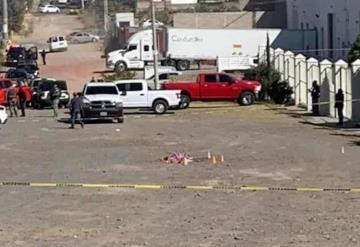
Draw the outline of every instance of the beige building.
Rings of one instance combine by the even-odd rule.
[[[245,12],[221,12],[199,13],[175,13],[173,16],[173,26],[180,28],[221,28],[219,29],[226,28],[230,29],[233,28],[250,28],[254,27],[254,16],[252,12],[243,11]]]

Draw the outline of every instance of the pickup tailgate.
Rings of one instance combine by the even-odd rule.
[[[148,91],[148,102],[152,105],[154,101],[155,101],[158,99],[162,99],[167,101],[170,107],[178,106],[180,103],[181,97],[181,90],[152,90]]]

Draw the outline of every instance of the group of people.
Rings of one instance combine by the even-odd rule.
[[[25,112],[27,100],[32,97],[27,94],[30,93],[26,89],[27,85],[25,81],[21,81],[17,83],[19,83],[19,87],[17,89],[17,84],[14,82],[7,92],[7,101],[10,113],[10,117],[18,117],[18,106],[21,110],[21,117],[25,117],[27,112]],[[83,101],[81,93],[73,93],[73,97],[70,102],[69,106],[71,118],[71,124],[70,128],[74,128],[77,121],[79,122],[82,128],[84,128],[84,123],[81,119],[81,113]],[[50,91],[50,97],[55,118],[59,117],[58,116],[58,108],[61,95],[61,90],[55,83]]]
[[[20,107],[21,111],[21,117],[25,117],[25,111],[27,99],[31,97],[28,90],[26,90],[27,86],[26,82],[20,80],[19,84],[19,88],[17,90],[17,84],[13,83],[7,92],[7,99],[9,107],[10,114],[10,118],[14,116],[18,117],[18,106]]]
[[[313,81],[312,86],[312,88],[308,91],[311,93],[312,101],[312,111],[314,116],[319,116],[320,114],[320,87],[317,82],[318,81]],[[343,121],[344,117],[343,115],[344,101],[344,97],[343,90],[339,88],[335,96],[335,103],[334,107],[336,108],[339,120],[338,126],[339,125],[343,125]]]

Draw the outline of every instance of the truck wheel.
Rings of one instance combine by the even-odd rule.
[[[123,117],[119,117],[118,119],[117,117],[117,122],[119,123],[123,123],[124,122],[124,118]]]
[[[177,62],[177,68],[179,71],[183,71],[191,69],[190,68],[190,62],[186,60],[180,60],[178,61]]]
[[[156,114],[162,114],[166,113],[166,112],[168,108],[168,107],[167,103],[163,100],[156,100],[153,105],[153,109]]]
[[[168,66],[176,67],[176,61],[172,59],[168,60],[167,60],[165,65]]]
[[[238,99],[238,103],[241,105],[247,106],[248,105],[252,105],[255,101],[255,97],[254,93],[250,92],[243,92],[239,98]]]
[[[181,109],[185,109],[189,107],[190,105],[191,100],[189,96],[190,95],[185,94],[181,94],[181,98],[179,108]]]
[[[125,63],[120,61],[116,63],[115,66],[115,71],[116,73],[120,73],[126,71],[127,67]]]

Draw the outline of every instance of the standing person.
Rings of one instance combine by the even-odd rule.
[[[337,110],[338,115],[339,119],[339,123],[337,125],[341,126],[342,124],[343,126],[343,117],[344,99],[344,95],[342,89],[339,89],[335,97],[335,107]]]
[[[26,92],[25,85],[23,81],[20,81],[20,85],[18,90],[17,95],[19,99],[19,104],[21,111],[21,117],[25,117],[26,98]]]
[[[320,93],[320,89],[319,84],[318,86],[316,79],[312,84],[312,88],[308,91],[311,93],[312,101],[312,111],[314,116],[319,116],[319,103]]]
[[[43,61],[43,65],[46,65],[46,52],[44,48],[40,53]]]
[[[17,100],[16,83],[12,84],[10,88],[8,89],[7,94],[7,102],[9,106],[10,116],[11,117],[13,117],[14,114],[17,118],[18,117],[17,108]]]
[[[28,107],[30,105],[32,97],[32,92],[30,87],[29,86],[27,81],[25,81],[24,84],[25,93],[26,97],[26,106]]]
[[[52,105],[54,113],[54,117],[58,117],[58,110],[59,102],[61,94],[61,92],[57,84],[54,84],[50,92],[50,96],[52,103]]]
[[[81,118],[80,113],[81,115],[82,105],[83,100],[80,92],[72,98],[70,107],[71,117],[71,124],[70,128],[73,129],[74,129],[76,121],[78,119],[81,125],[81,128],[84,128],[84,124]]]

